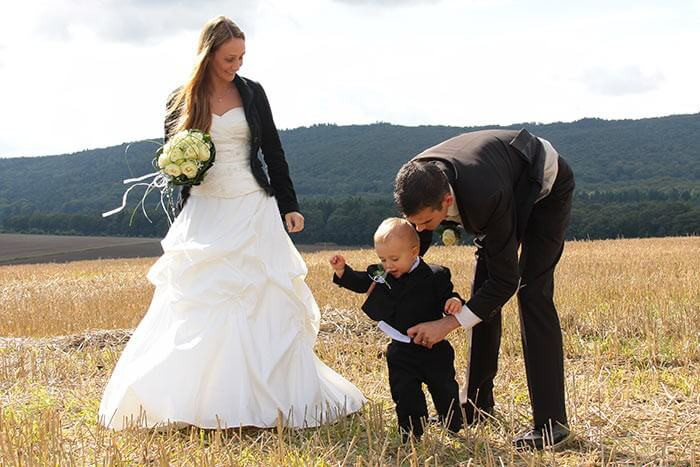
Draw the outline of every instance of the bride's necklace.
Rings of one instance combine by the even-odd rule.
[[[216,99],[217,103],[221,103],[226,96],[232,91],[233,87],[231,86],[229,86],[227,91],[222,94],[223,95],[217,96],[212,96]]]

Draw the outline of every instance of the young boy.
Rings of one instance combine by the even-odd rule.
[[[419,256],[419,238],[413,226],[406,219],[388,218],[381,223],[374,235],[375,250],[382,264],[369,266],[366,272],[354,271],[340,254],[333,256],[330,261],[335,273],[332,282],[358,293],[370,292],[361,309],[372,319],[379,322],[379,328],[392,338],[386,353],[391,393],[395,403],[399,427],[405,442],[409,433],[420,439],[427,414],[427,406],[421,384],[425,382],[432,397],[441,421],[447,420],[448,430],[458,432],[462,426],[457,383],[455,379],[454,360],[454,350],[447,340],[443,340],[429,349],[413,343],[406,334],[407,329],[418,323],[440,319],[444,313],[457,313],[464,304],[458,294],[453,291],[449,269],[439,266],[426,264]]]

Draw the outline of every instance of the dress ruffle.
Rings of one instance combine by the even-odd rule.
[[[105,391],[99,413],[103,424],[117,429],[132,424],[151,427],[173,422],[181,422],[207,428],[249,426],[276,427],[278,412],[289,427],[318,426],[360,409],[365,400],[357,388],[318,359],[313,351],[321,314],[305,280],[307,268],[285,231],[275,199],[257,191],[237,198],[191,197],[162,242],[164,253],[149,270],[148,278],[156,287],[151,305],[123,352]]]

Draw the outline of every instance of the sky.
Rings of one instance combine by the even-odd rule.
[[[262,83],[269,98],[277,126],[282,130],[321,123],[356,124],[383,122],[404,125],[505,125],[522,122],[568,122],[583,118],[630,119],[700,112],[700,0],[559,0],[235,0],[24,0],[3,11],[0,32],[0,157],[31,156],[60,154],[161,137],[166,95],[186,79],[192,67],[199,31],[206,21],[217,15],[229,16],[246,32],[246,59],[239,73]]]

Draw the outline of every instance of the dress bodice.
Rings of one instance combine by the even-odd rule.
[[[236,107],[220,115],[212,114],[212,121],[209,133],[216,150],[216,156],[213,165],[207,172],[201,185],[192,187],[191,196],[209,196],[225,198],[233,198],[257,191],[262,189],[252,174],[250,163],[250,144],[251,134],[242,107]]]

